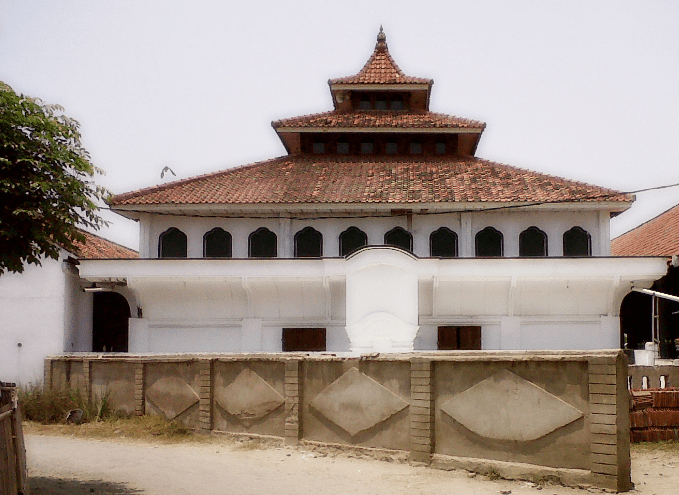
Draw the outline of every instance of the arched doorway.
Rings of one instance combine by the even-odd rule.
[[[631,292],[624,297],[621,304],[620,313],[621,348],[630,349],[643,349],[646,342],[652,342],[652,298],[647,295],[637,292]]]
[[[130,311],[129,305],[125,297],[118,293],[112,292],[95,292],[93,295],[93,331],[92,352],[128,352],[128,339]]]

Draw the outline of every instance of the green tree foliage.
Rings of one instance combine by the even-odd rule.
[[[44,257],[58,259],[60,247],[72,252],[76,252],[76,242],[86,241],[77,227],[99,228],[105,223],[98,214],[97,202],[106,198],[108,192],[95,184],[93,177],[102,172],[92,164],[88,152],[82,147],[78,121],[64,115],[62,106],[45,104],[38,99],[16,94],[7,84],[0,82],[0,272],[22,272],[25,264],[39,264]]]

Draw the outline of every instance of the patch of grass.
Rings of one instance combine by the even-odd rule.
[[[111,416],[99,421],[84,423],[79,425],[55,424],[44,424],[28,421],[24,423],[24,429],[26,433],[38,434],[63,435],[90,438],[120,438],[146,440],[154,440],[166,443],[174,443],[188,441],[196,441],[203,442],[208,440],[211,436],[196,433],[184,425],[161,417],[162,416],[137,416],[128,418]]]
[[[486,475],[490,480],[494,481],[502,479],[502,475],[496,470],[492,467],[486,474]]]
[[[82,422],[102,420],[114,414],[110,401],[110,392],[103,390],[95,400],[90,399],[84,393],[77,389],[68,388],[62,389],[47,389],[39,385],[33,385],[19,389],[19,399],[23,416],[26,420],[38,422],[44,424],[54,424],[65,423],[68,412],[75,409],[83,410]]]

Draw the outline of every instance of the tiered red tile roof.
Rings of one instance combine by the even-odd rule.
[[[679,204],[654,218],[629,231],[614,239],[611,246],[612,254],[616,256],[670,256],[679,254]]]
[[[482,131],[485,127],[485,123],[463,118],[427,111],[360,111],[340,112],[334,111],[279,120],[272,123],[273,129],[298,128],[324,128],[328,129],[355,128],[386,128],[419,129],[433,128],[478,129]]]
[[[434,84],[431,79],[413,77],[405,75],[392,58],[388,50],[386,42],[386,37],[381,27],[377,40],[377,44],[375,50],[363,68],[356,75],[345,77],[332,79],[328,82],[332,85],[340,84]]]
[[[612,190],[529,171],[473,157],[462,157],[360,156],[324,155],[291,155],[266,161],[115,196],[111,202],[112,206],[184,204],[222,204],[226,205],[267,204],[438,203],[477,202],[519,202],[532,203],[555,202],[595,202],[599,201],[630,202],[633,197]]]
[[[77,252],[73,253],[80,258],[88,259],[139,258],[138,252],[88,232],[80,231],[86,238],[86,243],[76,242]]]

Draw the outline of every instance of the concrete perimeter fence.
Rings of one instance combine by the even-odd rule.
[[[79,388],[95,400],[106,395],[120,413],[161,415],[200,430],[280,437],[293,446],[302,443],[406,452],[411,460],[443,469],[459,468],[516,479],[551,479],[569,485],[587,484],[620,491],[630,490],[630,433],[627,359],[622,351],[573,352],[569,351],[461,351],[444,353],[376,354],[358,357],[306,354],[204,354],[146,355],[82,354],[47,357],[45,364],[46,386]]]

